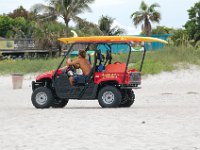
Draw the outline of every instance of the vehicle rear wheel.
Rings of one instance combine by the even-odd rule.
[[[36,108],[44,109],[45,108],[49,108],[52,104],[53,100],[53,96],[51,90],[46,87],[40,87],[36,89],[35,88],[34,92],[33,92],[31,97],[32,103]]]
[[[69,100],[67,99],[57,99],[59,98],[55,99],[53,103],[52,102],[52,107],[55,108],[64,108],[67,104]]]
[[[122,96],[123,94],[121,105],[120,103],[119,107],[131,107],[132,103],[133,104],[135,100],[135,95],[133,91],[134,90],[123,90],[122,92]]]
[[[99,92],[98,97],[98,101],[101,107],[104,108],[115,108],[119,106],[121,102],[122,96],[121,97],[121,93],[116,87],[112,86],[106,86],[102,88]]]

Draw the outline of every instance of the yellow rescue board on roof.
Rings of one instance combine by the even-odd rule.
[[[59,38],[58,40],[66,44],[75,43],[80,43],[84,42],[86,43],[95,42],[159,42],[167,44],[168,42],[164,40],[156,38],[148,37],[131,36],[91,36],[87,37],[77,37],[63,38]]]

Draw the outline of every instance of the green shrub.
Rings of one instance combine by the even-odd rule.
[[[163,71],[171,71],[175,69],[177,69],[177,65],[179,68],[181,63],[183,67],[187,64],[191,64],[200,65],[200,50],[196,50],[192,48],[177,47],[173,47],[169,46],[159,51],[151,51],[153,52],[148,51],[146,54],[146,59],[145,59],[143,68],[142,73],[145,74],[155,74],[159,73]],[[12,60],[12,59],[0,61],[0,75],[4,74],[21,73],[25,74],[30,73],[43,72],[55,69],[57,68],[62,59],[63,58],[53,58],[49,59],[39,59],[27,60],[29,59],[23,60]],[[142,56],[141,53],[136,52],[138,53],[132,53],[129,64],[129,69],[134,68],[135,68],[139,69]],[[113,54],[113,62],[118,61],[126,62],[128,54]]]

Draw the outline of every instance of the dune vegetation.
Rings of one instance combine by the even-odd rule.
[[[191,48],[178,47],[170,46],[166,46],[165,48],[158,51],[149,51],[146,53],[146,57],[143,68],[142,73],[145,74],[155,74],[159,73],[163,71],[171,71],[175,69],[177,69],[177,67],[187,67],[189,63],[190,64],[200,65],[200,52],[199,50],[195,50]],[[62,57],[57,57],[59,58],[37,59],[9,59],[1,61],[0,62],[0,73],[1,75],[17,73],[24,73],[22,74],[32,73],[43,72],[55,69],[57,68],[62,59]],[[130,59],[129,68],[139,68],[139,66],[141,59],[141,53],[133,53]],[[126,62],[127,56],[127,54],[114,54],[113,57],[113,62],[116,61]]]

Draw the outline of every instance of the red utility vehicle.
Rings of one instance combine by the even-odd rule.
[[[135,95],[133,89],[138,87],[141,83],[141,73],[146,51],[145,47],[141,48],[141,45],[139,45],[143,52],[141,62],[139,69],[129,69],[128,67],[132,51],[138,51],[133,49],[133,45],[137,45],[142,42],[157,42],[168,43],[165,41],[160,39],[144,37],[118,36],[102,36],[96,37],[84,37],[62,38],[58,40],[68,45],[68,49],[57,69],[37,76],[35,81],[32,82],[32,88],[33,92],[31,97],[32,103],[36,108],[47,108],[51,107],[56,108],[61,108],[65,107],[70,99],[83,100],[95,100],[97,99],[101,107],[106,108],[129,107],[133,104],[135,99]],[[66,59],[66,57],[70,56],[70,53],[80,48],[84,47],[86,51],[93,53],[88,54],[92,66],[93,66],[88,76],[84,79],[78,81],[75,85],[71,85],[69,81],[69,75],[73,73],[74,74],[76,73],[75,68],[71,66],[62,67],[62,66]],[[126,45],[127,49],[127,59],[125,63],[118,61],[113,62],[113,44],[121,44]],[[103,53],[102,46],[104,46],[105,56]],[[93,59],[90,58],[93,56]]]

